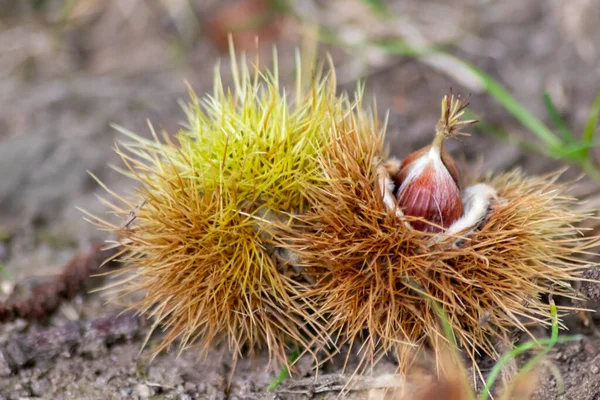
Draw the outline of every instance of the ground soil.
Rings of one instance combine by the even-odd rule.
[[[184,116],[177,102],[187,97],[186,80],[198,94],[211,89],[213,65],[224,56],[217,35],[206,23],[223,4],[213,1],[153,1],[83,0],[68,14],[62,1],[0,0],[0,229],[0,262],[5,272],[0,295],[7,296],[14,283],[31,276],[54,275],[75,254],[88,248],[92,242],[108,238],[85,221],[76,206],[101,214],[105,210],[94,194],[101,190],[86,171],[90,171],[117,191],[126,191],[130,183],[107,165],[119,162],[111,147],[118,134],[108,124],[115,123],[141,133],[147,132],[146,119],[174,134]],[[461,0],[452,3],[416,0],[390,3],[390,8],[427,40],[446,45],[451,53],[474,63],[504,83],[514,95],[536,115],[547,120],[541,97],[548,90],[570,125],[580,129],[600,84],[599,7],[595,0],[556,0],[502,1]],[[265,389],[279,371],[269,365],[265,355],[239,361],[229,389],[226,385],[232,369],[223,350],[213,349],[205,359],[195,351],[162,353],[151,361],[152,342],[141,353],[142,335],[83,353],[68,353],[26,367],[11,376],[0,378],[0,398],[93,399],[153,398],[158,399],[247,399],[310,398],[302,394],[267,394]],[[485,94],[449,65],[433,66],[413,57],[392,56],[362,49],[349,51],[323,45],[319,52],[329,51],[336,62],[341,89],[354,90],[356,78],[367,78],[367,97],[376,96],[380,113],[390,110],[388,141],[392,153],[401,157],[430,141],[441,97],[452,86],[455,92],[472,93],[472,109],[487,122],[516,137],[534,140],[531,134]],[[600,399],[600,335],[574,318],[571,331],[585,334],[582,341],[560,345],[548,357],[561,373],[567,400]],[[472,137],[449,145],[467,172],[501,171],[519,166],[532,175],[562,169],[562,163],[479,132]],[[44,324],[18,321],[0,325],[0,343],[7,343],[16,334],[117,313],[120,308],[103,304],[106,299],[91,293],[67,302]],[[318,20],[350,38],[371,33],[386,36],[378,24],[363,22],[364,2],[330,1],[316,12]],[[283,18],[274,29],[265,30],[262,44],[278,43],[283,76],[291,76],[294,47],[301,45],[299,21]],[[537,400],[557,398],[557,381],[547,369],[540,370]],[[572,192],[598,205],[600,186],[583,179]],[[301,363],[296,379],[312,374],[309,361]],[[383,360],[377,371],[393,370],[393,360]],[[571,167],[565,178],[577,176],[580,171]],[[325,372],[339,372],[337,360]],[[353,398],[367,398],[370,393],[351,393]],[[590,285],[589,294],[597,297],[598,287]],[[222,62],[224,76],[228,76],[227,64]],[[268,59],[271,48],[267,48],[262,57]]]

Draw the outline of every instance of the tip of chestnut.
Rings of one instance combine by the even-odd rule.
[[[464,113],[467,104],[462,104],[459,98],[451,94],[442,100],[442,115],[436,127],[436,133],[433,143],[407,156],[401,165],[399,173],[394,177],[396,188],[396,196],[399,206],[405,215],[422,218],[422,220],[410,222],[414,229],[426,232],[438,232],[448,227],[462,216],[463,210],[460,187],[460,172],[453,159],[443,148],[445,138],[466,134],[460,131],[461,127],[474,123],[476,121],[463,121],[459,119]]]

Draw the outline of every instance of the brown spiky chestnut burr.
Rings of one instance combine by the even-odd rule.
[[[498,343],[511,347],[510,336],[514,329],[527,331],[530,323],[550,324],[552,317],[542,298],[544,293],[577,297],[569,282],[582,279],[582,274],[589,266],[582,256],[599,243],[598,237],[585,237],[574,227],[590,215],[576,210],[577,200],[568,195],[569,186],[557,183],[559,174],[531,178],[519,171],[494,175],[461,188],[456,168],[442,150],[441,141],[449,135],[437,135],[432,146],[416,153],[403,162],[385,158],[382,138],[371,133],[351,130],[335,136],[321,159],[323,174],[329,178],[323,186],[306,187],[306,195],[311,201],[311,209],[295,218],[295,224],[281,228],[277,236],[278,243],[294,252],[301,266],[315,277],[315,284],[304,294],[315,303],[339,349],[344,343],[359,352],[363,367],[373,366],[385,353],[396,353],[402,371],[407,369],[419,348],[430,347],[439,354],[438,342],[447,342],[439,326],[439,317],[430,304],[440,305],[463,351],[473,359],[482,352],[494,358],[498,357]],[[459,120],[465,107],[456,96],[446,96],[437,131],[458,134],[457,128],[473,122]],[[434,207],[432,212],[431,204],[457,208],[460,200],[462,212]],[[431,177],[426,168],[438,168],[438,180]],[[420,173],[410,179],[411,169]],[[452,194],[439,195],[449,187]],[[455,130],[443,130],[453,124]],[[423,159],[420,169],[414,166]],[[432,178],[423,182],[420,177]]]

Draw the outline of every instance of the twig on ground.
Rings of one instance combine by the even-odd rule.
[[[35,320],[43,319],[57,310],[63,300],[71,299],[84,290],[91,275],[98,273],[103,262],[116,254],[117,249],[103,250],[103,245],[96,245],[88,253],[74,257],[68,263],[60,274],[48,277],[32,277],[18,284],[11,295],[4,304],[0,304],[0,322],[5,322],[20,318]],[[105,265],[114,267],[118,263],[111,261]]]
[[[407,385],[405,379],[399,375],[393,374],[387,374],[376,377],[360,376],[349,377],[339,374],[329,374],[325,375],[320,375],[317,379],[309,378],[297,380],[291,380],[283,382],[275,392],[281,394],[304,394],[310,397],[316,394],[328,392],[362,391],[376,389],[389,389],[400,388]]]

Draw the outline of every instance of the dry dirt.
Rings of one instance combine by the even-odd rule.
[[[56,274],[74,254],[107,237],[85,222],[76,206],[101,214],[105,210],[94,195],[101,190],[85,171],[90,171],[119,192],[127,189],[128,182],[107,166],[118,161],[112,149],[117,133],[108,125],[113,122],[140,133],[147,132],[146,120],[174,133],[184,116],[176,101],[187,98],[186,80],[199,94],[211,89],[213,64],[225,55],[205,23],[221,5],[216,1],[80,0],[70,13],[65,12],[67,2],[45,0],[0,1],[0,264],[3,268],[2,297],[23,277]],[[548,90],[570,125],[580,129],[600,85],[599,2],[592,0],[511,0],[507,1],[463,0],[452,2],[413,0],[390,2],[390,7],[412,30],[432,41],[445,44],[450,52],[477,65],[507,85],[511,92],[536,115],[547,120],[541,95]],[[150,359],[153,339],[146,350],[140,352],[143,334],[85,352],[69,352],[24,368],[14,375],[0,378],[0,399],[40,398],[51,399],[242,399],[309,398],[305,395],[266,394],[265,389],[277,373],[263,355],[239,362],[229,390],[226,384],[232,367],[217,349],[203,359],[191,350],[178,357],[175,351]],[[367,97],[375,94],[380,112],[390,110],[388,141],[392,152],[401,157],[429,141],[438,113],[439,98],[452,86],[455,92],[472,93],[472,110],[490,123],[517,137],[532,139],[531,134],[459,72],[448,65],[435,66],[411,57],[392,56],[369,50],[344,51],[323,45],[320,52],[330,51],[336,61],[341,89],[353,90],[357,78],[367,77]],[[549,358],[561,373],[565,389],[564,399],[583,400],[600,399],[600,334],[573,319],[572,331],[585,333],[583,341],[557,346]],[[481,133],[450,146],[467,171],[500,171],[519,166],[531,174],[553,171],[564,165]],[[324,3],[298,2],[302,12],[317,14],[318,20],[349,38],[372,33],[386,36],[381,27],[365,16],[364,3],[338,0]],[[96,294],[80,296],[64,305],[44,324],[19,321],[0,325],[0,343],[7,343],[17,334],[118,313],[118,307],[104,305],[105,299]],[[284,76],[291,77],[293,48],[300,45],[300,22],[289,19],[273,30],[268,30],[262,44],[278,43]],[[546,368],[541,374],[537,399],[556,399],[556,381]],[[583,179],[574,193],[597,205],[598,186]],[[297,378],[310,377],[310,362],[302,362]],[[384,359],[377,373],[393,370],[393,361]],[[573,167],[566,175],[571,178],[579,173]],[[338,372],[334,363],[323,372]],[[356,393],[354,398],[365,398],[366,393]],[[226,62],[222,62],[224,75],[228,75]]]

